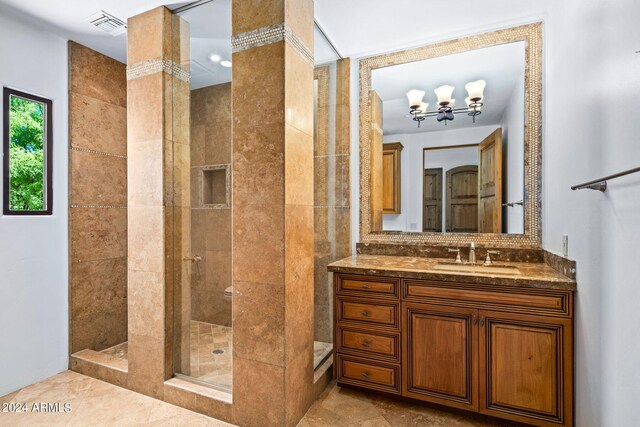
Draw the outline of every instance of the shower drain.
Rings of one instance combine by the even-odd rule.
[[[212,354],[215,355],[219,355],[224,353],[224,350],[220,349],[216,349],[212,351]]]

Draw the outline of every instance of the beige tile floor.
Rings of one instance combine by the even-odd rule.
[[[14,413],[0,412],[0,426],[12,427],[105,426],[230,426],[228,424],[152,398],[70,371],[66,371],[57,375],[4,397],[0,397],[0,402],[27,403],[30,409],[37,402],[71,404],[71,412],[36,412]]]
[[[471,427],[512,427],[520,425],[466,412],[446,409],[441,407],[423,405],[402,401],[381,395],[367,393],[339,387],[333,381],[309,410],[297,427]]]
[[[232,386],[232,372],[233,334],[232,327],[218,325],[196,321],[191,321],[191,334],[190,338],[191,348],[191,361],[190,365],[191,371],[189,376],[204,382],[230,390]],[[314,367],[318,366],[332,352],[332,344],[315,341],[314,346]],[[101,352],[112,356],[127,359],[128,354],[127,341],[112,347]]]
[[[60,403],[70,403],[72,410],[66,413],[27,412],[23,413],[0,413],[0,426],[56,427],[61,426],[220,426],[231,426],[226,423],[77,373],[67,371],[14,393],[0,398],[0,402],[27,403],[30,408],[35,402]],[[502,422],[477,415],[408,403],[385,397],[341,388],[332,383],[319,398],[300,422],[298,427],[468,427],[515,426],[516,424]]]

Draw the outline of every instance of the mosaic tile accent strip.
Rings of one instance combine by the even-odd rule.
[[[126,159],[128,157],[125,155],[115,154],[98,151],[89,149],[80,148],[80,147],[73,146],[69,149],[76,151],[88,153],[105,156],[113,157],[122,158]]]
[[[542,28],[542,21],[530,24],[452,40],[403,51],[395,52],[367,58],[360,60],[360,238],[362,243],[435,244],[468,245],[472,240],[479,245],[502,247],[524,247],[539,248],[541,244],[542,134]],[[370,133],[371,127],[368,97],[371,86],[372,70],[385,67],[444,56],[519,41],[525,41],[525,166],[525,187],[524,192],[525,234],[420,233],[416,232],[399,233],[371,230],[370,194],[370,159]]]
[[[163,72],[174,76],[180,80],[189,83],[191,79],[191,74],[189,70],[182,67],[173,61],[166,59],[153,59],[151,60],[147,60],[131,65],[127,65],[127,80],[131,80],[156,73]]]
[[[127,209],[127,206],[117,205],[83,205],[73,204],[69,206],[71,207],[70,208],[101,209]]]
[[[232,50],[234,53],[253,48],[267,45],[282,41],[287,41],[309,64],[313,66],[314,60],[313,53],[294,33],[286,23],[281,23],[242,33],[232,37]]]

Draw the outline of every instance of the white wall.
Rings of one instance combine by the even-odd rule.
[[[640,27],[636,22],[640,13],[640,3],[636,0],[543,0],[535,1],[489,0],[480,3],[463,0],[452,6],[467,9],[468,13],[456,13],[448,8],[436,9],[425,3],[431,22],[443,22],[447,27],[446,32],[436,32],[429,26],[409,24],[403,19],[388,21],[399,23],[394,26],[375,25],[376,36],[386,43],[384,50],[371,45],[371,54],[408,47],[407,43],[389,44],[409,35],[403,28],[411,27],[412,45],[486,31],[544,19],[544,41],[543,212],[543,247],[558,254],[561,250],[561,235],[570,235],[569,256],[577,261],[578,289],[576,301],[576,425],[582,427],[624,427],[638,425],[637,409],[640,392],[640,341],[637,330],[640,323],[640,248],[640,174],[611,181],[605,194],[589,190],[571,191],[570,185],[640,165],[640,126],[635,105],[640,92],[640,55],[635,53],[640,47]],[[352,116],[356,121],[352,129],[354,163],[358,156],[358,61],[354,59],[352,65]],[[352,189],[354,243],[358,237],[359,168],[354,164]],[[393,9],[411,11],[406,13],[418,19],[426,15],[411,8],[404,9],[394,2]],[[384,7],[384,2],[378,1],[368,9]]]
[[[68,363],[68,314],[67,171],[68,144],[67,131],[67,42],[53,35],[38,31],[3,12],[0,16],[0,84],[51,99],[53,104],[53,215],[32,217],[0,216],[0,326],[0,396],[67,369]]]
[[[524,108],[525,104],[524,89],[524,73],[519,78],[520,82],[515,88],[511,96],[502,121],[503,139],[503,172],[505,179],[503,179],[503,203],[520,201],[524,199]],[[523,206],[515,205],[516,206],[503,208],[503,228],[507,233],[518,234],[524,233],[524,211]]]
[[[467,144],[478,144],[499,126],[482,126],[433,132],[396,135],[386,135],[382,138],[385,143],[392,142],[401,142],[404,146],[401,156],[402,167],[401,190],[401,214],[395,215],[383,215],[383,230],[408,231],[422,231],[422,223],[423,149],[427,147],[440,147]]]

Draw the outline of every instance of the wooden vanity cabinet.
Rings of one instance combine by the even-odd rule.
[[[573,426],[573,292],[566,290],[510,287],[344,274],[334,274],[336,308],[335,339],[336,358],[335,373],[338,383],[397,394],[410,398],[444,405],[538,426]],[[365,310],[371,310],[370,316],[362,316]],[[346,316],[344,307],[353,307]],[[398,322],[395,311],[397,306],[400,313]]]

